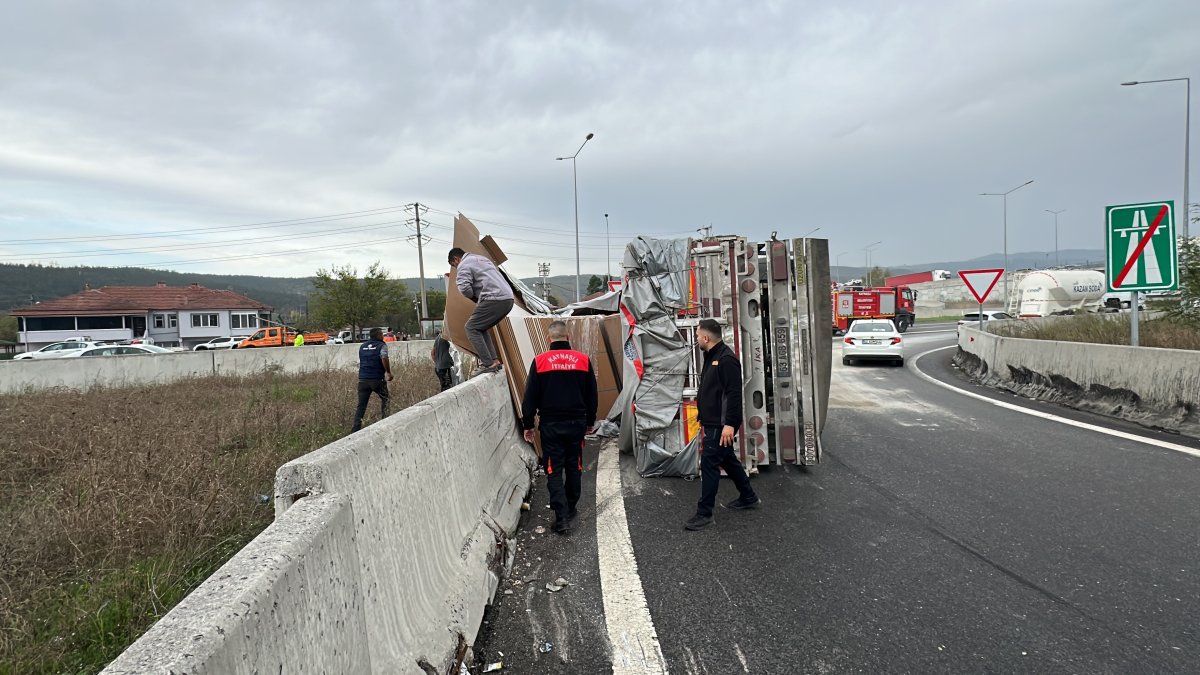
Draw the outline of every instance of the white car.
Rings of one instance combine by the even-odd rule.
[[[89,341],[70,340],[61,342],[53,343],[33,352],[26,352],[15,356],[13,360],[36,360],[62,357],[89,348],[106,344],[100,341]]]
[[[198,351],[224,349],[232,349],[237,347],[245,338],[244,336],[234,336],[230,337],[222,337],[214,338],[207,342],[195,346],[192,351]]]
[[[173,353],[173,350],[153,345],[102,345],[86,349],[75,351],[65,356],[65,358],[77,358],[134,355],[148,355],[168,353]]]
[[[977,311],[964,313],[962,317],[958,322],[959,326],[974,324],[978,324],[981,318],[985,323],[990,320],[1008,320],[1016,318],[1006,312],[994,310],[986,310],[981,313]]]
[[[902,366],[904,362],[901,336],[896,327],[890,320],[860,320],[852,323],[842,340],[842,357],[843,365],[851,365],[854,361],[869,360],[878,360],[887,361]]]

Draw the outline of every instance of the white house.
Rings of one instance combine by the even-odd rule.
[[[158,345],[191,347],[216,337],[247,336],[259,327],[262,319],[269,318],[272,307],[232,291],[209,289],[195,283],[185,287],[172,287],[161,282],[151,287],[108,286],[96,289],[87,288],[79,293],[14,310],[9,313],[19,319],[19,340],[27,350],[36,350],[48,344],[74,337],[84,337],[96,340],[115,341],[149,337]]]

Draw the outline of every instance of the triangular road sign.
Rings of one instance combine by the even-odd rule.
[[[981,269],[979,270],[963,270],[958,273],[974,297],[981,305],[986,299],[1004,273],[1005,269]]]

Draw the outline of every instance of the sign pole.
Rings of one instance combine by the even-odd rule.
[[[1135,347],[1139,346],[1139,291],[1131,291],[1130,315],[1131,321],[1131,339],[1130,344]]]
[[[983,332],[984,326],[983,303],[981,302],[979,304],[978,325],[978,329]]]

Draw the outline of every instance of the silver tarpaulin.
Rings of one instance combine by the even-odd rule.
[[[690,347],[674,321],[676,311],[686,306],[690,239],[659,240],[640,238],[627,245],[623,265],[627,276],[621,294],[621,305],[627,329],[624,350],[625,387],[614,408],[621,413],[620,449],[635,455],[639,473],[644,476],[695,476],[697,472],[699,446],[697,442],[683,446],[681,407],[684,382],[689,368]]]

